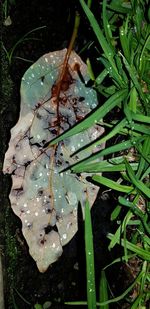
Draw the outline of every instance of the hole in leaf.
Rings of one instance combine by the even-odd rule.
[[[47,225],[44,229],[45,230],[45,234],[48,234],[53,230],[57,232],[58,232],[57,226],[56,225],[52,226],[51,225]]]

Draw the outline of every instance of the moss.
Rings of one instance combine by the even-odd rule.
[[[2,47],[1,54],[1,78],[2,92],[3,98],[6,98],[7,100],[12,97],[11,96],[13,89],[13,83],[9,73],[9,67],[8,62],[6,58],[6,54],[3,48]]]
[[[0,240],[0,244],[3,244],[5,250],[4,254],[5,258],[4,263],[4,281],[5,295],[7,295],[5,302],[6,307],[10,308],[14,308],[13,303],[13,289],[17,284],[18,280],[17,276],[18,260],[20,253],[15,234],[16,229],[15,225],[16,221],[15,215],[13,214],[9,204],[8,198],[8,194],[10,186],[10,177],[5,176],[3,179],[2,188],[3,186],[3,201],[2,206],[0,210],[0,220],[1,228],[0,233],[1,235]],[[7,145],[8,139],[8,133],[13,125],[15,120],[14,112],[16,112],[16,108],[15,104],[11,104],[14,102],[14,84],[11,78],[9,71],[9,67],[6,55],[3,49],[1,51],[1,85],[2,95],[0,99],[1,110],[2,120],[2,135],[3,137],[1,141],[2,143],[2,152],[1,165],[3,164],[3,160]]]
[[[19,283],[19,274],[18,270],[19,260],[21,253],[20,246],[17,240],[16,233],[15,222],[15,218],[9,205],[7,205],[5,209],[5,214],[4,212],[5,220],[5,267],[6,265],[5,274],[5,287],[7,298],[6,302],[8,307],[13,308],[12,303],[13,305],[14,290],[16,287],[16,290]]]

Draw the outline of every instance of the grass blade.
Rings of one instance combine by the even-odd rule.
[[[135,253],[141,258],[145,260],[150,261],[150,251],[144,249],[126,240],[126,245],[127,249]],[[122,238],[120,243],[120,239],[116,242],[119,244],[124,247],[124,238],[123,240]],[[114,236],[114,235],[110,233],[107,235],[108,239],[112,240]]]
[[[81,153],[88,152],[86,151],[94,148],[92,147],[96,147],[107,141],[113,137],[117,134],[121,132],[120,131],[124,128],[127,123],[126,119],[124,119],[122,120],[115,125],[117,126],[114,126],[108,134],[103,137],[99,139],[95,142],[94,142],[87,147],[80,151],[80,150],[76,153],[83,152]]]
[[[94,163],[90,163],[83,166],[80,166],[76,165],[71,168],[72,172],[76,173],[85,172],[89,173],[110,172],[122,172],[126,170],[126,167],[124,163],[120,164],[112,164],[105,160],[103,161]],[[131,163],[132,168],[133,170],[137,170],[138,166],[138,163]]]
[[[116,72],[117,76],[117,80],[119,85],[122,86],[124,85],[124,82],[122,81],[122,77],[119,75],[115,62],[113,58],[115,53],[113,48],[109,44],[103,34],[95,17],[91,11],[88,7],[84,0],[79,0],[84,11],[86,15],[90,22],[91,26],[92,27],[95,34],[98,40],[98,41],[104,52],[105,56],[109,61],[110,65],[111,65],[113,70]]]
[[[150,198],[150,190],[143,182],[138,179],[134,173],[134,172],[131,167],[127,160],[125,158],[125,162],[128,175],[130,179],[133,184],[137,188],[149,198]]]
[[[146,100],[144,95],[140,84],[137,77],[138,75],[138,74],[134,66],[132,65],[131,67],[130,65],[126,59],[121,53],[120,51],[120,55],[121,55],[126,68],[129,73],[130,77],[138,92],[139,93],[143,103],[144,108],[147,114],[148,114],[148,107],[147,109],[148,102]]]
[[[108,247],[109,250],[113,248],[117,243],[120,243],[120,240],[122,232],[124,232],[124,231],[126,228],[126,226],[130,220],[133,216],[132,212],[130,211],[128,211],[122,223],[123,224],[119,226],[114,235],[110,234],[112,235],[110,243]],[[125,257],[126,259],[126,256]]]
[[[125,298],[125,297],[134,287],[140,280],[143,274],[142,270],[138,275],[134,282],[119,296],[104,302],[97,302],[97,306],[102,306],[104,305],[113,303],[118,302],[124,298]],[[65,304],[70,305],[87,305],[87,302],[85,301],[80,301],[78,302],[65,302]],[[89,308],[92,309],[94,308]]]
[[[136,138],[131,139],[133,140],[128,140],[124,142],[118,144],[107,148],[101,151],[100,151],[86,159],[83,160],[76,164],[76,167],[85,167],[86,169],[86,164],[92,161],[99,159],[100,157],[108,155],[117,152],[122,151],[129,148],[134,146],[135,144],[141,142],[139,141],[143,140],[143,137],[138,137]]]
[[[132,190],[133,191],[133,188],[132,186],[128,186],[119,184],[116,182],[105,177],[97,175],[95,175],[91,178],[95,181],[108,187],[109,188],[110,188],[117,191],[127,193],[129,194]],[[132,194],[134,193],[132,191]]]
[[[127,94],[127,90],[125,89],[121,90],[120,90],[114,94],[101,106],[93,112],[85,119],[81,121],[76,125],[72,128],[56,138],[51,141],[49,145],[53,145],[62,140],[66,138],[81,132],[87,129],[95,123],[99,121],[101,119],[110,111],[117,105],[123,101]]]
[[[85,206],[85,241],[86,259],[86,265],[87,283],[87,295],[88,305],[88,309],[96,309],[96,296],[95,279],[94,260],[93,240],[91,217],[89,203],[87,199]]]
[[[122,197],[119,197],[119,203],[122,205],[129,207],[132,212],[141,219],[141,223],[142,222],[145,229],[148,234],[150,235],[150,227],[149,227],[147,222],[146,221],[146,217],[145,213],[141,212],[143,211],[139,209],[141,208],[138,208],[134,202],[131,202]]]
[[[100,285],[99,292],[100,296],[99,298],[99,302],[104,302],[108,300],[108,288],[107,281],[106,277],[105,272],[103,269],[101,272]],[[100,306],[100,308],[105,309],[109,309],[109,305],[108,304],[104,304],[106,305]]]

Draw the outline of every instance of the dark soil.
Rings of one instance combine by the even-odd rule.
[[[0,244],[3,250],[5,294],[5,305],[6,309],[32,309],[37,302],[43,304],[46,300],[51,302],[51,308],[74,308],[74,306],[65,306],[63,301],[80,300],[86,300],[86,294],[85,260],[83,230],[83,222],[79,217],[79,232],[69,244],[64,247],[64,252],[60,259],[49,268],[47,272],[43,274],[39,273],[33,260],[28,253],[28,248],[21,232],[21,225],[19,220],[13,213],[11,209],[8,197],[11,185],[10,177],[6,176],[3,179],[1,198],[0,221],[1,227],[0,240]],[[73,26],[75,7],[75,1],[59,0],[30,0],[22,1],[16,0],[14,5],[9,5],[9,14],[12,21],[11,26],[2,26],[2,42],[8,52],[19,39],[29,31],[42,26],[46,27],[31,34],[32,39],[20,43],[15,50],[9,65],[3,48],[1,51],[2,69],[1,67],[2,83],[1,112],[2,119],[1,148],[2,155],[1,162],[7,149],[10,136],[10,130],[17,121],[19,113],[20,101],[20,80],[24,73],[31,63],[15,57],[20,57],[28,60],[34,62],[41,56],[47,52],[61,49],[67,46]],[[109,223],[110,214],[112,209],[115,198],[109,195],[105,201],[100,195],[92,211],[95,251],[96,279],[98,284],[99,278],[100,270],[112,260],[113,258],[107,249],[107,242],[106,233],[111,230]],[[90,35],[86,25],[80,28],[80,36],[77,42],[77,51],[79,51],[88,40]],[[113,277],[109,273],[110,283],[114,281]],[[120,290],[118,287],[117,296]],[[4,22],[4,15],[2,18]]]

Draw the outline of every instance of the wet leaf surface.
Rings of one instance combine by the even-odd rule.
[[[65,171],[69,166],[92,154],[91,149],[84,155],[76,155],[73,159],[70,155],[101,135],[104,131],[102,127],[96,125],[85,131],[77,134],[58,143],[49,147],[49,142],[56,137],[73,126],[82,119],[93,109],[97,106],[97,98],[94,90],[85,86],[89,79],[86,66],[75,52],[72,52],[68,62],[67,68],[62,80],[60,78],[63,64],[66,53],[66,49],[49,53],[42,57],[27,70],[22,79],[21,88],[21,106],[20,117],[17,124],[11,131],[11,139],[9,144],[9,148],[5,156],[4,168],[4,172],[12,174],[12,187],[10,195],[11,204],[14,212],[22,220],[22,230],[28,244],[30,253],[36,262],[40,272],[46,271],[50,264],[56,261],[62,253],[62,247],[68,243],[77,231],[77,209],[79,201],[83,209],[88,194],[90,206],[92,206],[97,195],[98,191],[98,187],[86,180],[86,174],[72,174],[69,170]],[[82,81],[78,73],[78,69],[83,77]]]

